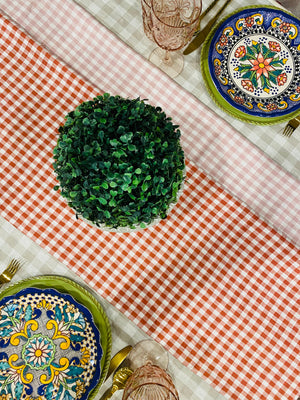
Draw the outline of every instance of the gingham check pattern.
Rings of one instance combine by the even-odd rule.
[[[228,123],[191,95],[180,87],[172,80],[134,51],[116,39],[115,35],[100,24],[83,9],[71,0],[41,0],[33,4],[28,0],[0,0],[0,5],[40,42],[60,58],[70,65],[86,80],[102,90],[128,97],[142,97],[155,105],[159,105],[180,124],[183,135],[182,142],[186,154],[196,165],[215,181],[219,183],[228,191],[248,205],[253,211],[280,232],[300,246],[300,188],[299,181],[287,173],[260,150],[255,147]],[[147,43],[141,24],[140,11],[136,7],[141,3],[131,0],[130,11],[119,14],[119,9],[123,10],[123,3],[116,5],[114,13],[107,19],[109,24],[115,14],[116,26],[126,26],[126,31],[132,32],[129,13],[136,23],[136,43]],[[284,153],[284,160],[296,159],[299,163],[300,157],[296,136],[287,140],[268,127],[263,127],[258,136],[263,140],[270,134],[275,141],[280,140],[282,147],[279,151]],[[187,75],[199,69],[196,63],[191,65],[187,63],[180,83],[189,82]],[[271,145],[264,147],[265,152],[275,156],[276,150]],[[105,0],[102,7],[104,17],[109,14],[109,6]],[[206,91],[203,87],[200,92],[206,102]],[[255,130],[259,128],[251,126],[251,134],[256,135]],[[246,123],[241,128],[242,132],[248,128]]]
[[[175,80],[177,82],[233,126],[241,134],[276,161],[300,180],[300,134],[297,130],[291,138],[284,138],[282,134],[285,124],[279,124],[270,127],[262,126],[255,126],[242,122],[231,117],[217,107],[207,92],[200,70],[200,49],[185,57],[185,62],[184,69],[181,73]],[[149,40],[143,32],[142,19],[141,0],[74,0],[87,10],[96,18],[135,50],[146,58],[148,58],[151,52],[157,45]],[[255,0],[247,1],[233,0],[222,14],[222,17],[227,15],[242,7],[253,5],[260,5],[265,4],[271,6],[279,6],[278,2],[271,0]],[[225,0],[220,0],[219,5],[212,9],[210,13],[203,20],[200,28],[204,27],[209,19],[214,16],[217,10]],[[212,0],[202,0],[203,6],[204,11]],[[3,3],[8,0],[2,0]]]
[[[26,279],[41,275],[52,275],[52,274],[64,276],[74,280],[87,289],[91,291],[89,286],[80,279],[76,274],[23,234],[0,216],[0,274],[4,269],[13,257],[24,261],[23,266],[12,279],[10,284],[14,284],[22,279]],[[168,369],[173,378],[181,400],[199,400],[199,394],[201,394],[201,400],[224,400],[224,397],[210,386],[205,381],[185,367],[176,359],[169,355],[169,360]],[[112,332],[112,355],[129,344],[133,346],[141,340],[149,339],[149,337],[143,332],[132,322],[108,302],[92,291],[92,294],[98,299],[105,311],[109,319]],[[103,385],[94,399],[99,400],[112,383],[112,377]],[[122,396],[122,392],[114,394],[114,400],[121,400]],[[8,285],[0,287],[0,291]]]
[[[104,233],[75,218],[73,213],[53,189],[55,179],[51,165],[51,154],[56,141],[57,128],[66,112],[99,92],[38,45],[6,18],[2,16],[0,70],[2,75],[1,136],[1,214],[22,232],[68,266],[147,333],[165,345],[173,355],[231,399],[283,399],[290,400],[299,395],[299,294],[300,250],[269,226],[200,170],[192,161],[187,161],[187,184],[181,199],[168,218],[155,227],[129,234]],[[125,58],[127,46],[121,56]],[[106,57],[111,61],[112,53]],[[129,90],[130,82],[126,81]]]

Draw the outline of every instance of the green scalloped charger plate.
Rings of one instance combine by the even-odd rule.
[[[239,9],[221,20],[210,33],[204,43],[201,52],[201,70],[205,84],[213,100],[218,106],[229,114],[238,119],[252,124],[267,125],[284,122],[300,114],[300,20],[293,15],[279,8],[261,5],[263,6],[251,6]]]
[[[58,292],[70,295],[74,298],[74,300],[87,308],[92,314],[94,323],[100,334],[100,340],[103,353],[100,363],[101,369],[99,381],[89,394],[88,399],[90,400],[94,398],[105,379],[109,367],[111,355],[111,346],[112,342],[111,335],[111,328],[106,314],[100,304],[91,293],[75,282],[70,279],[61,276],[51,275],[47,275],[26,279],[8,287],[0,293],[0,299],[1,301],[4,297],[16,295],[20,291],[27,288],[50,289],[56,289]]]

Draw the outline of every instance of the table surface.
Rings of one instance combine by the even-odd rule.
[[[296,357],[299,346],[299,277],[300,267],[299,232],[299,188],[297,164],[290,155],[297,155],[297,135],[293,136],[294,147],[270,126],[263,131],[272,138],[272,146],[265,145],[261,135],[246,137],[252,128],[232,120],[211,107],[204,91],[199,98],[186,84],[185,73],[197,70],[196,53],[191,55],[182,75],[174,82],[140,55],[137,47],[122,36],[124,32],[148,52],[150,46],[142,32],[139,7],[132,1],[110,8],[113,2],[87,1],[79,5],[71,0],[35,1],[0,1],[0,7],[13,21],[1,16],[3,50],[0,59],[3,84],[4,101],[1,107],[1,189],[2,261],[16,254],[23,255],[22,246],[30,265],[39,257],[49,256],[62,274],[72,273],[104,299],[108,314],[115,324],[116,349],[125,344],[134,331],[137,339],[147,334],[162,343],[176,359],[172,359],[172,369],[183,398],[219,398],[223,395],[229,399],[289,399],[299,395],[299,362]],[[165,221],[145,231],[122,235],[102,232],[78,220],[54,191],[55,177],[51,168],[52,151],[56,141],[58,121],[77,104],[103,91],[134,97],[148,98],[151,103],[162,106],[180,124],[187,163],[188,184],[179,204]],[[280,158],[281,144],[289,154],[289,163]],[[42,267],[31,273],[47,273]],[[117,39],[116,31],[127,44]]]

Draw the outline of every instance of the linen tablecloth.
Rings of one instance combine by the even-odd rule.
[[[180,75],[175,78],[176,82],[186,89],[196,97],[202,101],[207,107],[215,112],[228,123],[251,143],[253,144],[295,176],[300,180],[300,130],[296,130],[291,138],[287,138],[282,135],[285,123],[268,126],[258,126],[243,122],[230,116],[216,105],[210,96],[205,86],[203,78],[200,70],[200,48],[189,55],[184,57],[184,68]],[[154,42],[149,40],[144,33],[141,18],[142,13],[140,0],[93,0],[74,0],[79,4],[131,47],[147,59],[156,45]],[[220,19],[224,18],[231,13],[243,7],[260,5],[275,6],[280,7],[279,3],[274,0],[250,0],[244,1],[236,0],[232,0],[224,12],[220,15]],[[212,18],[224,2],[224,0],[220,0],[217,6],[213,8],[201,22],[201,29],[206,26],[209,19]],[[202,0],[204,11],[213,0]],[[0,4],[3,2],[9,3],[14,0],[0,0]]]
[[[150,338],[132,322],[122,314],[106,300],[102,298],[85,283],[76,274],[15,228],[7,221],[0,216],[0,274],[12,258],[16,258],[22,261],[23,265],[22,267],[13,278],[11,282],[3,287],[4,290],[8,285],[12,285],[21,280],[46,275],[53,275],[63,276],[73,280],[82,286],[92,294],[100,303],[107,315],[111,326],[112,340],[112,355],[129,344],[133,346],[142,340]],[[199,400],[199,395],[202,400],[224,400],[224,397],[216,391],[200,377],[192,373],[188,368],[184,366],[176,359],[169,354],[169,359],[168,370],[172,376],[181,400]],[[112,383],[112,376],[102,386],[99,391],[98,395],[95,396],[95,400],[99,400]],[[122,396],[122,390],[114,395],[114,400],[121,400]]]
[[[191,159],[187,160],[187,184],[180,201],[168,218],[156,226],[143,231],[127,234],[104,233],[75,218],[74,214],[53,189],[56,182],[52,167],[52,151],[56,141],[57,129],[65,114],[82,102],[100,93],[99,89],[93,87],[33,40],[6,17],[1,16],[1,53],[0,57],[2,102],[1,107],[1,171],[1,212],[2,216],[76,273],[100,294],[147,333],[167,347],[173,355],[231,399],[290,399],[299,395],[299,291],[300,249],[257,216],[246,206],[206,175]],[[139,88],[127,81],[126,85],[134,98]],[[152,70],[147,64],[145,67],[151,76]],[[204,128],[200,123],[198,132]]]

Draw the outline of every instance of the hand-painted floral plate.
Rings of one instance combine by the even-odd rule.
[[[279,8],[260,6],[254,7],[250,6],[239,10],[222,20],[210,34],[204,44],[201,53],[201,68],[204,79],[210,93],[218,105],[236,118],[252,123],[261,124],[271,124],[286,121],[300,113],[300,20]]]
[[[45,276],[22,281],[2,292],[0,298],[0,397],[17,400],[73,400],[78,399],[85,400],[93,398],[105,377],[110,362],[111,338],[110,327],[106,316],[100,304],[85,289],[68,279],[56,276]]]

